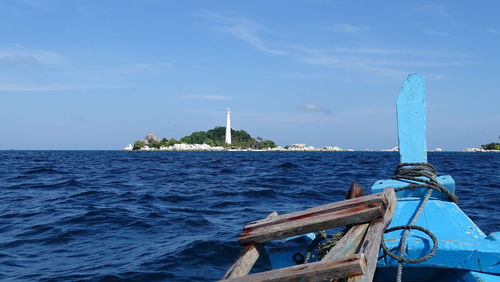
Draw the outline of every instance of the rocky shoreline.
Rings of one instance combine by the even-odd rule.
[[[122,149],[122,151],[308,151],[331,152],[353,152],[353,149],[344,149],[337,146],[326,146],[319,148],[312,146],[308,146],[305,144],[298,144],[288,145],[283,147],[279,146],[272,148],[257,149],[245,148],[228,148],[220,146],[211,146],[207,144],[195,144],[179,143],[169,146],[151,147],[149,146],[159,142],[159,138],[150,133],[141,141],[141,148],[134,147],[134,145],[130,144]],[[488,150],[481,148],[464,148],[458,152],[500,152],[500,150]],[[399,152],[398,146],[388,149],[371,150],[367,149],[361,151],[368,152]],[[442,152],[442,148],[436,148],[434,149],[429,149],[428,152]]]
[[[357,150],[351,149],[343,149],[337,146],[326,146],[319,148],[312,146],[308,146],[304,144],[298,144],[288,145],[284,147],[278,146],[274,148],[256,149],[228,148],[217,146],[211,146],[207,144],[188,144],[182,143],[180,144],[175,144],[171,146],[163,146],[159,148],[152,148],[147,145],[139,149],[134,150],[133,146],[134,145],[130,144],[122,149],[122,151],[306,151],[310,152],[314,151],[321,152],[353,152]],[[371,150],[362,150],[365,152],[399,152],[399,147],[394,147],[389,149]],[[436,148],[428,152],[442,152],[442,149]]]
[[[307,146],[304,144],[296,144],[289,146],[282,147],[278,146],[274,148],[256,149],[229,148],[216,146],[212,146],[205,144],[186,144],[182,143],[180,144],[175,144],[171,146],[163,146],[159,148],[152,148],[146,145],[139,149],[134,150],[133,146],[134,145],[130,144],[122,149],[124,151],[355,151],[352,149],[343,149],[336,146],[327,146],[319,148],[316,148],[312,146]]]
[[[500,152],[500,150],[487,150],[480,148],[465,148],[459,151],[462,152]]]

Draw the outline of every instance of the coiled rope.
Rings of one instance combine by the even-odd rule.
[[[395,175],[392,179],[410,183],[407,186],[395,189],[396,192],[408,189],[425,188],[429,189],[420,203],[418,209],[408,225],[402,225],[387,229],[385,233],[391,232],[404,229],[405,230],[401,238],[399,250],[399,255],[397,255],[387,248],[384,240],[382,240],[382,248],[385,254],[386,254],[398,261],[397,276],[397,281],[400,282],[402,278],[402,273],[403,263],[418,263],[429,259],[437,253],[438,245],[438,240],[432,232],[425,228],[415,225],[434,189],[435,190],[444,193],[454,202],[458,204],[458,198],[447,190],[437,181],[436,170],[431,164],[425,163],[402,163],[397,166]],[[427,234],[433,242],[433,249],[426,255],[416,259],[405,258],[404,255],[407,245],[407,237],[412,229],[418,230]]]
[[[304,263],[308,263],[310,259],[314,257],[314,251],[318,252],[317,253],[317,261],[319,261],[328,253],[330,249],[334,247],[341,238],[345,235],[346,231],[345,230],[332,234],[328,234],[324,231],[320,231],[316,233],[316,238],[309,244],[304,261]],[[323,244],[319,242],[324,241]]]

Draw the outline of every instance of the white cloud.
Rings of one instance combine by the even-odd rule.
[[[120,90],[125,91],[130,91],[130,87],[122,85],[102,84],[64,84],[60,83],[44,84],[17,83],[4,83],[0,82],[0,92],[43,92],[60,91],[83,90],[106,89]]]
[[[327,115],[331,114],[331,110],[325,107],[322,107],[315,104],[302,104],[298,106],[299,108],[300,109],[305,111],[317,113],[321,113]]]
[[[450,33],[442,31],[438,31],[430,29],[425,29],[424,31],[429,34],[431,35],[443,37],[450,37],[453,35]]]
[[[236,17],[231,17],[212,12],[203,12],[202,17],[217,30],[224,32],[239,40],[243,41],[249,44],[259,51],[276,55],[286,55],[288,52],[274,48],[268,46],[260,34],[263,30],[262,26],[256,22],[247,19]]]
[[[345,24],[336,24],[333,26],[335,30],[343,32],[354,32],[365,31],[370,29],[369,27],[353,25],[351,24],[347,24],[343,23]]]
[[[490,28],[485,28],[484,30],[489,33],[497,35],[500,35],[500,29]]]
[[[247,42],[259,51],[279,55],[285,55],[295,60],[306,64],[359,72],[367,72],[379,77],[404,78],[407,74],[427,68],[459,67],[466,64],[461,59],[469,57],[455,52],[441,50],[429,50],[398,48],[382,48],[375,46],[370,46],[359,48],[351,48],[339,47],[328,50],[322,50],[310,47],[286,43],[277,45],[278,37],[269,37],[266,42],[261,38],[261,33],[274,35],[255,21],[237,17],[230,17],[212,12],[206,12],[201,15],[208,23],[219,31],[230,34],[235,38]],[[342,23],[334,25],[335,30],[346,32],[356,32],[369,30],[369,27]],[[424,73],[435,78],[447,77],[441,73]],[[440,16],[447,16],[445,7],[440,7]],[[269,48],[270,42],[283,48],[280,49]],[[450,36],[450,34],[434,32],[435,35]]]
[[[216,95],[203,94],[199,95],[185,95],[181,96],[182,98],[186,99],[190,99],[207,100],[227,100],[232,98],[233,97],[222,95]]]
[[[53,91],[57,91],[68,90],[68,88],[62,85],[32,85],[10,84],[0,84],[0,92],[36,92]]]
[[[377,48],[373,47],[371,48],[339,48],[335,49],[335,52],[350,54],[355,54],[378,55],[407,55],[418,56],[441,57],[460,57],[464,58],[469,56],[460,53],[443,50],[432,50],[412,49],[390,48]]]
[[[53,7],[49,1],[43,0],[20,0],[19,2],[28,7],[33,8],[45,10],[49,10],[53,8]]]
[[[5,48],[0,47],[0,64],[24,64],[28,63],[35,64],[51,65],[58,64],[62,63],[64,60],[64,56],[56,52],[52,51],[38,49],[34,49],[18,46],[13,47],[9,47]]]

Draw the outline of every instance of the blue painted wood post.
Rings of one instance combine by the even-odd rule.
[[[400,163],[417,162],[427,162],[426,133],[426,103],[425,84],[422,76],[415,74],[410,74],[404,82],[399,94],[397,102],[397,118],[399,145],[400,159]]]

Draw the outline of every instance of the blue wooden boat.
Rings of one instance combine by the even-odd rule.
[[[455,182],[450,175],[436,177],[437,182],[448,192],[441,192],[424,187],[418,188],[419,181],[404,179],[388,179],[375,182],[371,189],[372,193],[377,193],[390,186],[396,190],[397,202],[394,216],[388,228],[390,230],[398,226],[420,226],[435,236],[436,243],[424,232],[414,229],[407,235],[404,256],[399,253],[404,229],[399,229],[385,234],[383,241],[388,249],[392,251],[396,258],[389,256],[381,249],[374,281],[396,281],[399,263],[402,267],[402,281],[500,281],[500,232],[494,232],[488,235],[484,234],[464,212],[457,206],[455,194]],[[427,163],[426,132],[426,102],[425,85],[422,76],[411,74],[404,82],[397,101],[397,113],[400,162],[411,168],[413,164]],[[284,246],[267,248],[273,267],[282,268],[294,262],[289,256],[298,253],[305,253],[304,245],[309,244],[315,237],[314,233],[296,238],[291,238],[283,244],[290,245],[290,251],[283,252]],[[424,261],[417,261],[429,253],[437,246],[435,253]],[[406,262],[400,263],[401,258],[417,260],[415,263]],[[415,221],[416,212],[422,204],[422,209]],[[414,188],[397,191],[412,184]],[[429,199],[424,202],[427,193],[431,193]],[[422,179],[426,177],[416,177]]]
[[[384,234],[376,263],[376,269],[373,281],[500,281],[500,232],[494,232],[488,235],[484,234],[458,206],[458,199],[455,195],[455,182],[450,175],[437,176],[436,170],[427,162],[426,133],[426,102],[425,85],[422,77],[412,73],[404,82],[397,101],[397,114],[400,162],[395,174],[389,179],[376,181],[371,188],[371,192],[382,194],[387,187],[394,188],[397,200],[394,210],[394,215]],[[273,269],[282,269],[308,261],[311,254],[315,255],[313,245],[318,245],[319,240],[318,233],[309,233],[269,243],[264,247]],[[349,277],[348,281],[370,281],[365,276]],[[303,278],[312,276],[293,276]]]

